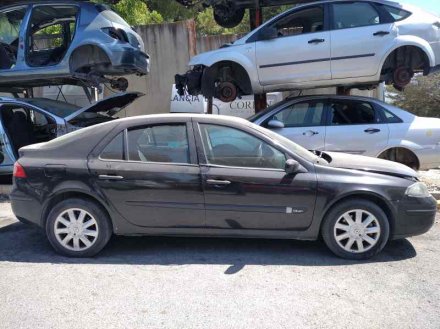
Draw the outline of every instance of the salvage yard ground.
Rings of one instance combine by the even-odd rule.
[[[0,204],[0,328],[250,328],[440,328],[440,214],[433,229],[425,235],[405,240],[391,242],[379,256],[368,262],[356,262],[339,259],[332,255],[322,242],[302,242],[298,241],[170,238],[113,238],[110,244],[98,257],[91,259],[69,259],[56,255],[39,229],[19,223],[14,219],[8,201]]]

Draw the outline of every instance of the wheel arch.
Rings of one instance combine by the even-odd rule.
[[[65,200],[74,198],[78,198],[87,200],[92,202],[99,206],[106,214],[110,221],[112,232],[114,232],[115,224],[109,210],[107,205],[99,198],[95,195],[88,191],[81,189],[60,189],[52,195],[46,202],[43,207],[43,210],[41,214],[41,227],[45,227],[48,215],[53,207],[58,203]]]
[[[253,93],[252,80],[247,69],[240,63],[232,60],[222,60],[217,62],[216,62],[211,65],[206,67],[202,78],[202,94],[207,97],[214,96],[214,86],[215,80],[219,74],[219,70],[223,67],[231,67],[233,74],[234,80],[238,82],[238,86],[245,95],[249,95]]]
[[[408,145],[396,145],[394,146],[389,146],[378,154],[377,154],[376,158],[382,159],[389,160],[382,157],[381,156],[385,153],[395,149],[401,149],[407,152],[408,152],[415,157],[415,159],[417,162],[418,168],[421,168],[422,164],[420,157],[417,154],[412,148],[407,146]]]
[[[384,211],[387,216],[389,222],[390,228],[390,236],[392,236],[394,231],[396,214],[393,210],[393,208],[388,200],[383,196],[378,193],[371,191],[363,190],[365,191],[356,191],[348,193],[341,195],[336,198],[324,209],[320,224],[319,235],[322,235],[321,231],[325,218],[332,209],[339,204],[346,201],[356,199],[361,200],[365,200],[370,201],[376,204]]]
[[[81,64],[86,64],[90,65],[92,64],[107,63],[111,63],[111,56],[101,45],[93,43],[85,43],[87,44],[82,44],[73,49],[69,57],[69,68],[72,73],[82,66]]]
[[[428,42],[424,40],[414,36],[401,36],[398,40],[383,56],[379,68],[379,75],[381,76],[385,65],[387,61],[393,53],[400,49],[407,47],[413,47],[419,50],[425,57],[425,73],[426,75],[430,68],[434,66],[436,61],[434,52],[432,48]]]

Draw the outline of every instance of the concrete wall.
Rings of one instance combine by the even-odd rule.
[[[137,31],[142,37],[145,43],[145,47],[151,58],[151,70],[150,74],[144,77],[130,77],[129,80],[130,85],[128,90],[144,92],[146,95],[129,107],[121,116],[127,115],[131,116],[134,115],[158,113],[166,113],[170,112],[171,89],[174,82],[174,75],[179,72],[185,72],[190,58],[195,55],[196,48],[195,39],[195,24],[193,20],[166,24],[158,24],[138,27]],[[107,96],[110,93],[106,91]]]

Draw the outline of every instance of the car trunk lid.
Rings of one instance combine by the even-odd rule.
[[[102,100],[88,106],[80,109],[68,115],[65,119],[68,123],[79,116],[84,113],[101,113],[111,117],[119,112],[135,101],[137,99],[145,95],[138,92],[127,92],[125,93],[121,93],[110,96]]]

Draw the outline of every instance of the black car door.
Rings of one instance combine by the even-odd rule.
[[[208,119],[198,119],[194,126],[201,165],[205,199],[207,228],[226,229],[283,230],[298,230],[307,228],[312,222],[316,196],[317,181],[314,171],[306,171],[292,175],[287,175],[284,169],[287,155],[273,144],[268,138],[264,139],[262,135],[255,135],[249,130],[242,130],[240,126],[234,127],[210,123]]]
[[[201,228],[205,226],[204,200],[201,184],[201,176],[195,153],[195,143],[191,123],[172,120],[167,123],[153,123],[128,127],[119,132],[114,133],[112,138],[99,154],[89,158],[89,167],[96,185],[102,194],[125,219],[135,225],[154,228]]]

